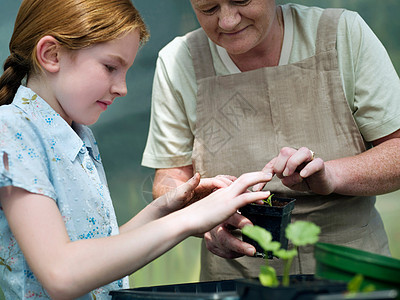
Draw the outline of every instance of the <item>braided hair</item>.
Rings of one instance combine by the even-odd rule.
[[[20,86],[23,79],[28,75],[30,67],[27,59],[13,52],[5,61],[4,66],[4,72],[0,78],[0,105],[7,104],[11,103],[15,94]]]

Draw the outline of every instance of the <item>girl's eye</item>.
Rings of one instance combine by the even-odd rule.
[[[106,69],[110,72],[112,72],[116,70],[116,68],[112,66],[108,65],[105,65]]]

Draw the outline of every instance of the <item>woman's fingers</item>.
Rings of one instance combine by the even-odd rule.
[[[255,252],[255,248],[249,244],[245,243],[233,235],[231,231],[226,224],[222,224],[208,232],[204,234],[204,239],[208,250],[213,253],[221,257],[231,259],[240,257],[244,255],[253,256]]]
[[[288,161],[289,159],[297,150],[292,148],[286,147],[285,147],[281,149],[277,157],[276,158],[274,165],[274,171],[276,175],[280,178],[284,177],[283,176],[283,173],[287,166]]]
[[[284,177],[290,176],[300,168],[303,168],[307,163],[311,162],[314,158],[314,152],[309,149],[305,147],[300,147],[302,148],[296,149],[287,147],[281,148],[281,150],[274,164],[274,170],[278,177],[282,179]]]
[[[300,171],[300,175],[302,178],[306,178],[320,171],[324,168],[324,161],[320,158],[316,158],[311,161]]]
[[[200,181],[200,177],[199,173],[197,173],[193,176],[186,182],[176,188],[176,196],[179,198],[186,198],[194,192],[195,188],[199,185]]]

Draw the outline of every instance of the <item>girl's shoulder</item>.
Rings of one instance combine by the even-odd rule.
[[[31,126],[31,119],[28,114],[18,107],[12,104],[8,104],[10,105],[6,105],[0,106],[0,132],[3,137],[4,132],[1,131],[5,129],[5,128],[12,129],[12,128],[19,129],[26,129]]]
[[[22,131],[28,134],[30,132],[34,135],[46,135],[47,127],[57,120],[61,118],[50,106],[50,105],[33,91],[26,87],[20,86],[11,104],[0,106],[0,131],[8,129],[9,132]]]
[[[35,152],[45,153],[43,141],[48,139],[47,137],[45,116],[40,108],[40,103],[35,102],[38,97],[34,94],[30,96],[18,97],[16,96],[11,104],[0,106],[0,136],[2,137],[0,141],[0,151],[3,151],[11,153],[21,151],[24,149],[35,149]]]

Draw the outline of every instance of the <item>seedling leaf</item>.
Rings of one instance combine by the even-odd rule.
[[[281,245],[280,243],[276,241],[274,241],[270,242],[267,246],[265,250],[264,248],[265,251],[270,251],[274,252],[280,249]]]
[[[298,254],[298,251],[295,249],[288,250],[282,249],[278,249],[280,250],[274,251],[274,255],[282,259],[287,260],[294,257]]]
[[[263,228],[258,226],[246,226],[242,229],[242,233],[255,241],[263,248],[265,252],[270,251],[276,256],[284,261],[284,269],[282,281],[283,286],[289,286],[289,271],[294,257],[298,254],[297,247],[309,244],[315,244],[318,240],[318,236],[320,232],[320,228],[316,225],[310,222],[302,221],[296,221],[295,223],[289,224],[286,230],[286,237],[293,242],[294,248],[290,250],[281,249],[281,243],[272,240],[272,236],[270,232]],[[261,266],[260,270],[259,279],[262,285],[274,287],[279,285],[276,275],[275,269],[269,266],[268,265],[268,261],[266,259],[266,265]]]
[[[361,274],[357,274],[348,282],[347,287],[348,292],[352,293],[356,293],[360,291],[360,288],[363,281],[363,277]]]
[[[363,288],[361,289],[364,279],[364,276],[361,274],[357,274],[348,282],[347,287],[347,289],[350,294],[350,295],[355,293],[364,292],[371,292],[376,290],[375,286],[372,284],[368,284]]]
[[[269,205],[270,206],[272,206],[272,200],[273,194],[271,194],[268,198],[263,200],[263,202]]]
[[[275,269],[272,267],[264,265],[263,264],[260,268],[260,270],[259,279],[262,285],[271,287],[275,287],[279,285],[279,282],[277,278]]]
[[[270,244],[272,240],[272,236],[270,232],[269,232],[265,229],[259,226],[255,225],[256,226],[246,226],[242,229],[242,233],[254,240],[266,251],[270,250],[269,249],[269,244]]]
[[[286,237],[291,240],[294,245],[299,246],[303,246],[309,244],[313,244],[317,242],[319,237],[320,230],[319,226],[318,226],[313,223],[306,221],[297,221],[288,225],[286,229]]]

